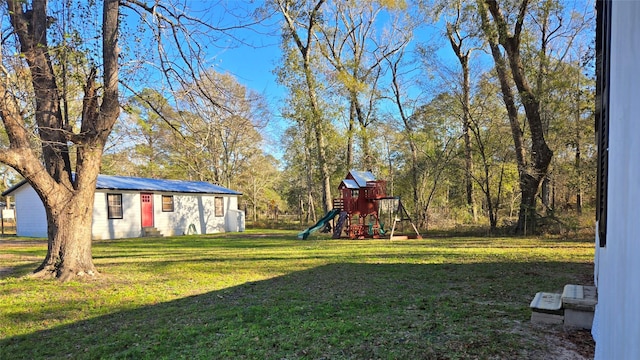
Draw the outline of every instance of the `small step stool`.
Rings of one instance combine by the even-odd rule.
[[[597,303],[597,290],[595,286],[587,286],[567,284],[564,288],[562,296],[562,305],[564,309],[564,324],[565,328],[580,329],[591,329],[594,315],[595,307]]]
[[[531,310],[532,308],[531,322],[537,324],[563,324],[564,320],[564,311],[562,308],[561,294],[556,293],[538,292],[535,296],[530,305]]]

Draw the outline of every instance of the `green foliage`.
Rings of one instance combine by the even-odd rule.
[[[278,170],[278,161],[272,156],[257,155],[251,160],[246,169],[236,180],[236,184],[237,188],[242,189],[243,194],[240,206],[246,210],[247,217],[255,222],[261,214],[271,215],[277,210],[282,212],[287,210],[287,204],[282,198],[281,193],[275,190],[278,186],[282,175]]]
[[[154,115],[148,103],[132,100],[123,122],[117,127],[113,147],[106,152],[102,172],[133,175],[199,179],[221,183],[244,192],[243,202],[259,216],[266,213],[271,202],[293,213],[312,217],[311,211],[321,215],[325,168],[335,197],[336,187],[350,169],[371,170],[381,179],[389,181],[388,190],[401,197],[423,228],[445,224],[488,223],[490,203],[497,225],[517,214],[520,192],[512,135],[494,70],[482,52],[488,50],[480,26],[477,2],[451,1],[362,1],[323,2],[312,31],[306,32],[314,1],[275,2],[286,7],[294,21],[301,42],[308,45],[308,70],[293,36],[280,16],[282,56],[274,71],[280,84],[286,88],[286,97],[277,105],[285,130],[278,133],[282,163],[263,153],[264,124],[260,120],[273,118],[263,100],[231,77],[208,70],[199,78],[172,93],[182,110],[180,114],[159,95],[152,101],[162,106],[162,116]],[[589,65],[590,10],[558,1],[546,1],[530,4],[522,35],[522,54],[526,75],[540,100],[546,140],[555,154],[548,174],[554,188],[556,212],[573,211],[579,193],[588,208],[593,198],[595,169],[592,113],[594,81],[583,74]],[[462,118],[460,64],[451,59],[449,43],[426,37],[415,25],[427,22],[444,36],[448,23],[464,50],[473,50],[469,59],[471,75],[472,181],[479,219],[469,219],[466,195],[465,156],[461,122]],[[399,58],[397,71],[400,80],[399,95],[409,121],[408,130],[404,128],[398,109],[388,103],[393,97],[389,67]],[[500,1],[500,5],[509,20],[513,19],[520,2]],[[410,140],[417,145],[417,186],[414,190]],[[70,60],[74,54],[77,34],[68,34],[66,41]],[[527,145],[530,141],[525,121],[520,125]],[[144,53],[144,46],[136,46],[127,56]],[[81,75],[81,62],[75,60],[74,69]],[[520,109],[519,119],[525,119],[524,109]],[[360,115],[352,110],[359,104]],[[581,160],[575,160],[579,149]]]
[[[215,182],[253,196],[253,181],[258,178],[273,179],[276,166],[274,157],[265,156],[261,148],[263,141],[260,131],[268,121],[266,108],[262,97],[240,85],[231,75],[211,71],[193,86],[193,91],[180,92],[179,104],[172,104],[156,90],[145,89],[129,100],[125,107],[124,118],[114,130],[115,136],[103,159],[103,173],[161,178],[194,179]],[[265,191],[261,184],[260,190]]]
[[[107,149],[104,161],[106,164],[105,171],[117,175],[125,174],[143,177],[160,178],[171,178],[172,172],[172,165],[170,160],[172,143],[174,136],[174,122],[177,122],[177,116],[175,111],[164,96],[155,90],[147,88],[143,90],[124,104],[124,114],[123,118],[114,131],[118,143],[114,143],[111,148]]]

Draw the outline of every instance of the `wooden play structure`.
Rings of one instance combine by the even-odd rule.
[[[373,174],[368,171],[355,171],[351,170],[338,187],[341,197],[333,200],[333,209],[329,212],[313,226],[298,234],[298,238],[305,239],[313,232],[319,229],[333,230],[333,238],[341,238],[343,235],[351,239],[377,238],[388,237],[394,239],[422,238],[403,205],[399,197],[386,196],[386,180],[376,180]],[[396,235],[396,226],[403,222],[409,222],[416,235]],[[393,223],[390,230],[385,229],[385,220],[388,227],[389,221]]]
[[[338,187],[341,197],[333,200],[333,208],[313,226],[298,234],[298,238],[305,239],[313,232],[323,228],[325,232],[333,230],[333,238],[340,238],[345,236],[351,239],[378,238],[388,237],[390,239],[422,238],[403,205],[399,197],[386,196],[386,180],[376,180],[373,174],[368,171],[357,171],[351,170]],[[416,234],[408,235],[397,235],[397,226],[404,222],[408,222]],[[391,229],[385,228],[385,220],[387,225],[392,222]]]
[[[399,222],[408,221],[415,232],[414,238],[422,238],[399,198],[387,196],[386,191],[386,180],[376,180],[373,174],[367,171],[355,171],[351,170],[340,184],[338,188],[343,197],[334,199],[333,207],[340,210],[338,220],[334,227],[333,238],[340,238],[343,232],[351,239],[376,238],[386,237],[389,231],[384,226],[385,219],[380,215],[382,210],[394,221],[389,236],[390,239],[408,238],[408,236],[393,236]]]

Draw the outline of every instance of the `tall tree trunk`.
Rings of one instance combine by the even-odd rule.
[[[364,170],[369,171],[373,169],[374,165],[373,160],[373,156],[371,153],[370,141],[367,127],[368,123],[367,119],[365,118],[365,114],[355,91],[350,91],[350,95],[351,103],[355,111],[356,119],[358,120],[359,128],[359,136],[361,141],[361,145],[362,165]]]
[[[488,173],[486,173],[487,179],[487,184],[486,182],[487,190],[486,194],[487,198],[487,204],[489,216],[490,224],[490,231],[493,232],[497,229],[498,217],[498,211],[500,208],[503,177],[504,175],[504,162],[501,168],[500,178],[498,184],[498,193],[495,202],[493,201],[489,185],[488,177]]]
[[[426,224],[426,214],[424,222],[422,219],[422,207],[419,200],[418,166],[418,149],[414,139],[414,131],[410,123],[410,119],[405,110],[402,98],[400,79],[398,77],[398,68],[405,51],[401,51],[397,54],[399,55],[395,61],[388,57],[386,60],[388,61],[392,76],[392,89],[394,96],[394,101],[403,122],[405,135],[410,148],[411,160],[411,178],[412,198],[414,207],[413,209],[413,213],[418,223],[418,227],[422,228],[422,223]]]
[[[362,162],[364,170],[369,171],[375,171],[375,164],[374,157],[371,151],[370,139],[367,127],[361,126],[360,132],[360,136],[362,143],[362,152],[363,158]]]
[[[520,234],[525,233],[525,225],[529,232],[535,231],[536,206],[536,196],[541,183],[547,174],[548,168],[553,155],[544,138],[544,130],[540,114],[540,99],[533,91],[526,78],[524,66],[520,54],[520,38],[528,1],[523,0],[520,5],[513,36],[508,33],[506,20],[495,0],[486,0],[479,4],[483,23],[483,28],[490,42],[492,53],[498,68],[498,61],[505,62],[497,46],[495,36],[489,26],[485,8],[486,4],[494,20],[497,33],[497,41],[505,49],[510,67],[512,76],[524,108],[531,135],[531,164],[527,167],[524,158],[518,159],[519,167],[520,186],[522,195],[519,216],[515,231]],[[512,132],[515,123],[512,118],[517,122],[517,110],[512,114],[513,109],[509,109],[510,105],[506,105],[512,125]],[[512,95],[505,95],[505,82],[501,79],[501,87],[503,91],[503,97],[512,97]],[[506,79],[506,71],[502,70],[502,74],[498,77]],[[518,145],[516,142],[516,158],[520,156],[518,149]],[[521,142],[521,132],[518,127]],[[516,136],[513,141],[517,141]]]
[[[488,40],[496,71],[500,85],[502,97],[506,108],[514,143],[515,152],[519,178],[519,184],[521,191],[521,205],[524,201],[524,189],[526,186],[526,175],[527,161],[526,163],[523,135],[518,117],[518,111],[515,103],[515,99],[508,76],[506,62],[498,46],[497,40],[493,34],[489,24],[489,20],[486,11],[485,5],[479,0],[478,6],[481,17],[483,30]]]
[[[575,166],[577,179],[576,198],[576,210],[578,214],[582,214],[582,170],[581,147],[582,128],[581,124],[580,103],[580,74],[578,74],[577,79],[578,79],[576,93],[576,104],[575,127],[576,131],[575,150]]]
[[[22,0],[7,0],[7,4],[12,26],[19,39],[21,52],[29,67],[35,98],[35,117],[42,154],[38,154],[31,146],[31,136],[28,132],[17,100],[0,81],[0,113],[11,147],[0,154],[0,161],[12,167],[26,179],[42,200],[46,211],[48,227],[48,250],[44,261],[37,270],[39,275],[54,275],[65,281],[79,275],[96,273],[91,254],[91,228],[95,187],[105,143],[119,114],[118,89],[118,34],[119,0],[105,0],[103,5],[102,40],[103,75],[101,104],[99,104],[96,82],[96,68],[92,69],[85,85],[80,131],[76,134],[66,126],[60,107],[59,91],[47,41],[47,27],[50,23],[46,0],[33,0],[29,9]],[[68,143],[74,143],[77,147],[75,171],[73,176]]]
[[[323,212],[326,213],[331,210],[333,206],[331,193],[331,189],[329,169],[326,154],[326,145],[323,130],[321,124],[316,124],[315,130],[318,155],[318,163],[322,184],[322,190]],[[319,112],[317,116],[320,116]]]
[[[547,77],[549,64],[547,56],[548,35],[550,4],[550,0],[545,0],[545,3],[541,5],[543,14],[539,24],[541,33],[540,40],[539,61],[538,72],[536,78],[536,88],[534,92],[539,103],[539,110],[544,134],[548,135],[550,123],[548,115],[545,110],[545,102],[544,100],[546,92],[544,86]],[[547,173],[542,180],[541,187],[541,199],[543,206],[544,212],[552,212],[554,208],[551,203],[551,177]]]
[[[36,275],[45,277],[54,276],[63,281],[69,280],[76,276],[82,276],[87,275],[92,276],[97,274],[92,258],[91,241],[92,222],[95,182],[92,190],[88,185],[83,190],[71,191],[59,191],[43,195],[47,202],[45,207],[47,219],[48,233],[48,250],[44,261],[35,271]]]
[[[474,198],[473,185],[473,175],[474,167],[470,134],[470,86],[468,61],[465,61],[463,65],[463,75],[464,79],[463,84],[463,134],[465,146],[465,179],[467,202],[468,207],[473,219],[474,223],[477,222],[477,211]]]
[[[305,222],[307,223],[311,220],[315,221],[316,216],[315,211],[313,192],[313,189],[315,185],[313,179],[313,171],[305,171],[305,185],[306,194],[307,210],[305,218]],[[312,169],[313,165],[312,163],[310,151],[309,146],[305,146],[303,150],[304,152],[304,162],[307,168],[308,169]],[[309,132],[311,131],[305,127],[305,123],[300,125],[304,127],[303,130],[305,134],[305,144],[307,144],[311,141]]]

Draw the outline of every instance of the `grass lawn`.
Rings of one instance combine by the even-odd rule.
[[[137,359],[554,359],[562,352],[580,350],[571,342],[572,336],[554,327],[535,327],[530,324],[529,303],[537,291],[560,292],[566,283],[588,284],[592,278],[593,241],[528,238],[446,238],[415,240],[332,240],[313,235],[309,241],[296,240],[296,231],[252,231],[236,234],[100,241],[94,243],[94,261],[102,275],[97,280],[62,282],[25,277],[46,255],[46,242],[15,239],[0,240],[0,359],[34,359],[51,358],[96,359],[100,358]]]

